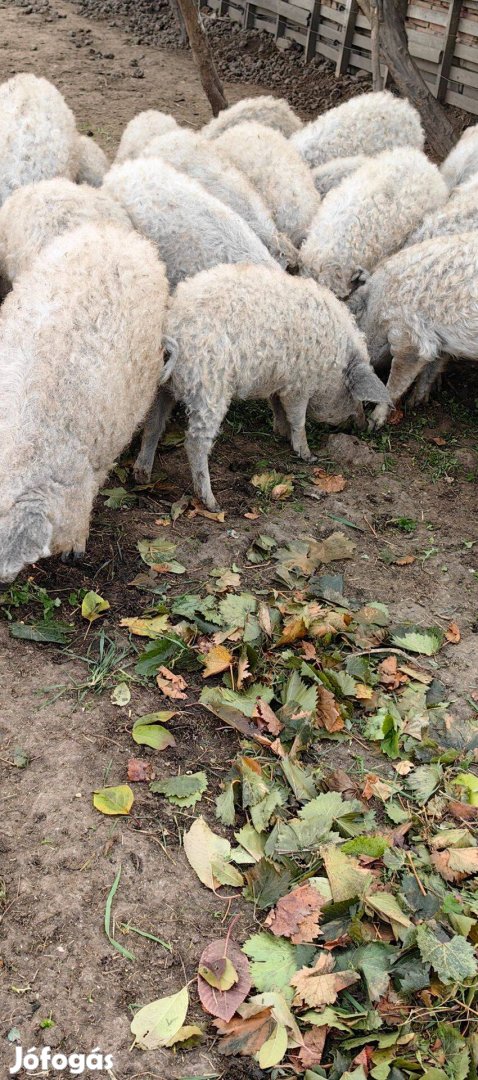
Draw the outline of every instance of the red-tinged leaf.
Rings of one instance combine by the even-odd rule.
[[[128,762],[127,775],[127,779],[132,782],[148,782],[154,779],[155,775],[154,769],[152,763],[143,759],[130,758]]]
[[[219,1033],[225,1036],[218,1048],[220,1053],[227,1056],[239,1054],[245,1056],[254,1056],[271,1035],[276,1026],[276,1022],[272,1015],[271,1008],[265,1008],[246,1020],[238,1016],[226,1023],[220,1019],[213,1022]]]
[[[388,423],[395,426],[399,425],[402,421],[404,417],[404,411],[399,408],[393,408],[388,417]]]
[[[320,912],[326,902],[317,889],[307,883],[295,888],[289,893],[279,899],[275,907],[266,918],[265,924],[275,936],[289,938],[293,944],[312,943],[320,934],[319,924]]]
[[[225,957],[230,960],[238,976],[238,980],[228,991],[222,991],[211,986],[202,976],[198,974],[198,992],[201,1003],[206,1012],[225,1021],[229,1021],[247,996],[252,986],[247,958],[237,946],[229,939],[216,939],[208,945],[201,955],[199,966],[213,971],[217,969],[220,974],[221,962]]]
[[[471,804],[455,801],[451,801],[448,805],[448,809],[454,818],[459,821],[478,821],[478,806],[472,806]]]
[[[316,1065],[320,1065],[328,1031],[328,1027],[325,1025],[321,1027],[314,1027],[305,1032],[303,1038],[303,1045],[299,1048],[298,1058],[301,1064],[304,1069],[311,1069]]]
[[[312,642],[304,641],[301,648],[301,654],[304,659],[309,661],[317,659],[317,654],[315,645]]]

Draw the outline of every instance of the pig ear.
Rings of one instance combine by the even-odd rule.
[[[386,387],[369,365],[363,362],[359,362],[350,366],[347,375],[347,382],[352,397],[359,401],[365,401],[373,403],[384,403],[391,404],[391,400]]]

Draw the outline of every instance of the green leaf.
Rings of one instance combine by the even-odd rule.
[[[174,1037],[183,1025],[186,1016],[189,1003],[188,987],[184,987],[181,991],[174,995],[158,999],[140,1009],[135,1015],[131,1024],[131,1031],[135,1038],[135,1045],[145,1050],[153,1050],[167,1045],[170,1040]]]
[[[340,969],[343,965],[345,970],[350,967],[362,974],[370,1000],[374,1002],[385,996],[388,990],[390,979],[390,968],[394,958],[397,954],[396,948],[387,944],[379,942],[371,942],[353,951],[349,951],[340,958]]]
[[[132,789],[127,785],[120,785],[115,787],[106,787],[97,791],[93,795],[93,803],[96,809],[106,815],[128,815],[134,802],[134,795]]]
[[[373,875],[361,868],[359,862],[351,856],[342,853],[341,849],[334,845],[330,844],[320,848],[320,854],[323,859],[334,902],[338,903],[362,897],[367,893],[373,880]]]
[[[438,1033],[442,1046],[448,1070],[454,1080],[466,1080],[468,1074],[470,1063],[470,1053],[469,1048],[465,1039],[457,1028],[451,1023],[443,1023],[438,1024]]]
[[[261,932],[250,937],[243,946],[243,950],[252,962],[250,966],[250,972],[253,983],[260,992],[274,991],[282,993],[289,1003],[295,994],[290,984],[290,979],[298,968],[308,963],[315,952],[315,947],[294,946],[284,938],[277,938],[267,932]]]
[[[399,927],[407,928],[412,925],[409,918],[400,907],[397,901],[393,895],[383,891],[367,894],[364,898],[364,902],[366,906],[390,923]]]
[[[419,654],[429,656],[434,655],[442,646],[444,639],[444,634],[440,627],[421,628],[414,626],[402,626],[394,628],[391,632],[391,639],[394,644],[408,651]]]
[[[412,793],[416,801],[421,805],[425,804],[439,785],[443,777],[443,770],[440,764],[432,764],[418,767],[406,777],[406,783],[407,787]]]
[[[254,903],[258,910],[266,910],[276,904],[278,900],[288,892],[291,884],[291,875],[289,871],[277,865],[264,856],[251,869],[245,872],[247,887],[244,891],[243,895]]]
[[[268,795],[255,805],[250,808],[250,812],[253,825],[257,832],[261,833],[266,830],[275,811],[280,806],[285,805],[288,797],[282,788],[274,787]]]
[[[211,707],[231,706],[239,711],[245,716],[250,718],[253,716],[258,698],[263,698],[268,704],[272,699],[274,694],[270,687],[260,684],[254,684],[243,693],[239,693],[222,686],[204,687],[199,698],[200,703]]]
[[[469,773],[461,773],[454,779],[453,783],[463,786],[467,792],[469,805],[478,806],[478,776],[475,774],[467,772]]]
[[[139,745],[145,745],[158,750],[163,750],[176,744],[175,738],[167,728],[159,721],[163,721],[167,722],[177,714],[173,711],[161,711],[144,715],[136,720],[133,726],[132,733],[133,740]]]
[[[92,591],[90,591],[84,596],[81,607],[81,611],[82,617],[86,619],[91,623],[97,619],[106,611],[110,609],[110,605],[108,601],[104,599],[98,594]]]
[[[194,806],[201,798],[202,794],[206,791],[208,784],[206,773],[201,771],[193,774],[186,774],[154,782],[149,785],[149,789],[152,793],[164,795],[171,803],[180,807],[187,807]]]
[[[138,542],[138,547],[142,560],[148,565],[164,572],[171,572],[177,574],[181,574],[185,572],[185,567],[173,558],[177,545],[158,537],[150,540],[146,539]]]
[[[221,614],[224,626],[232,629],[237,628],[244,627],[248,614],[256,612],[257,608],[257,600],[251,593],[233,594],[229,593],[219,601],[219,610]]]
[[[397,758],[399,751],[399,734],[403,726],[403,722],[397,709],[392,704],[388,706],[380,708],[373,716],[369,717],[364,729],[364,733],[365,737],[375,741],[381,741],[381,747],[383,752],[390,758]]]
[[[125,506],[133,506],[137,500],[137,496],[133,493],[128,492],[125,488],[120,486],[120,487],[109,489],[101,489],[100,494],[104,496],[108,496],[105,503],[106,507],[115,509],[119,509]]]
[[[327,683],[331,685],[334,690],[338,691],[341,696],[345,697],[349,696],[354,697],[356,689],[356,682],[348,672],[326,668],[322,672],[327,678]]]
[[[377,859],[382,857],[386,850],[390,847],[390,843],[384,838],[380,836],[370,836],[365,835],[356,837],[345,842],[341,847],[342,853],[353,855],[363,855]]]
[[[478,968],[472,945],[459,934],[446,941],[441,941],[429,927],[423,924],[417,927],[417,944],[422,958],[425,963],[429,963],[444,984],[461,983],[477,974]]]
[[[251,824],[245,824],[239,831],[234,834],[236,840],[254,859],[257,863],[263,857],[265,841]]]
[[[124,707],[131,701],[131,692],[128,684],[124,682],[119,682],[111,693],[110,697],[111,703],[120,707]]]
[[[216,799],[216,816],[221,823],[229,826],[234,825],[236,813],[235,811],[234,790],[237,781],[231,781],[226,785],[225,789]]]
[[[261,1069],[271,1068],[281,1062],[287,1050],[288,1042],[287,1028],[281,1024],[277,1024],[270,1037],[265,1041],[257,1054],[255,1055]]]
[[[280,760],[280,764],[283,772],[298,802],[304,802],[314,799],[316,793],[316,789],[313,778],[310,772],[300,766],[288,756]]]
[[[66,644],[73,629],[70,625],[54,622],[41,622],[29,624],[21,622],[13,622],[9,624],[10,635],[15,638],[40,643],[47,643]]]
[[[137,674],[147,677],[155,677],[161,666],[173,664],[183,670],[189,670],[199,667],[197,654],[185,644],[183,640],[176,634],[169,632],[160,639],[153,641],[145,647],[145,651],[141,654],[135,668]]]

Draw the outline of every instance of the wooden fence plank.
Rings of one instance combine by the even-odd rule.
[[[357,0],[347,0],[346,18],[342,42],[338,56],[336,68],[336,75],[338,76],[346,72],[349,65],[352,42],[355,31],[355,26],[358,13],[358,7]]]
[[[321,0],[314,0],[314,5],[307,33],[305,48],[305,62],[309,63],[316,54],[317,48],[317,36],[320,22],[321,10]]]
[[[445,36],[443,52],[437,75],[435,89],[435,96],[439,102],[445,100],[448,84],[448,79],[453,59],[455,42],[462,4],[462,0],[450,0],[447,24],[445,30]]]

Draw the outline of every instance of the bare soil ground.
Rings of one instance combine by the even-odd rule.
[[[135,663],[135,648],[119,625],[121,617],[142,614],[152,597],[129,584],[142,568],[136,542],[160,533],[175,541],[187,575],[166,581],[171,592],[199,591],[213,567],[240,565],[244,589],[261,590],[269,585],[268,568],[248,565],[244,552],[258,532],[286,541],[304,533],[320,537],[337,528],[336,517],[355,523],[356,529],[340,526],[358,544],[354,560],[345,565],[347,595],[389,603],[394,618],[445,626],[456,618],[463,640],[440,654],[440,676],[448,686],[452,712],[458,719],[470,717],[469,693],[478,687],[478,531],[476,525],[476,482],[478,471],[477,380],[456,368],[437,402],[377,438],[327,445],[328,432],[314,429],[311,440],[324,464],[345,473],[346,490],[314,501],[302,491],[308,472],[272,434],[267,408],[234,408],[212,457],[212,482],[227,516],[224,524],[182,517],[166,530],[154,524],[191,487],[182,446],[165,451],[157,462],[158,483],[129,509],[107,509],[99,496],[85,564],[74,569],[52,559],[33,569],[29,580],[62,602],[57,614],[76,625],[70,648],[25,643],[10,636],[7,619],[0,621],[0,915],[0,1068],[6,1077],[15,1053],[7,1034],[17,1027],[24,1048],[47,1044],[68,1051],[90,1052],[95,1046],[113,1055],[115,1080],[185,1080],[189,1077],[258,1078],[263,1074],[250,1061],[220,1059],[212,1039],[186,1054],[129,1052],[131,1007],[175,991],[194,975],[203,945],[219,935],[235,911],[240,915],[237,940],[254,930],[254,908],[214,896],[199,884],[183,856],[180,836],[195,814],[175,809],[136,784],[134,813],[128,819],[106,819],[92,808],[91,792],[99,786],[124,782],[132,750],[131,727],[137,716],[169,706],[157,690],[133,681],[130,705],[122,710],[110,702],[110,690]],[[46,75],[60,86],[82,125],[112,151],[124,124],[140,109],[154,106],[172,111],[179,121],[198,125],[209,116],[189,54],[134,44],[122,29],[84,20],[65,2],[39,12],[3,3],[0,7],[0,79],[22,69]],[[217,831],[212,800],[237,748],[236,735],[196,705],[197,689],[192,678],[187,701],[173,722],[177,746],[161,755],[145,750],[159,777],[204,768],[211,786],[200,808]],[[296,476],[295,496],[282,504],[260,502],[249,479],[258,468],[272,467]],[[87,635],[71,594],[83,588],[93,589],[110,602],[110,612]],[[110,947],[103,929],[106,897],[120,865],[123,873],[115,901],[116,937],[135,954],[129,963]],[[102,668],[84,661],[98,659],[101,631],[110,650],[110,666],[93,690]],[[120,928],[128,923],[162,938],[172,950]],[[12,617],[29,621],[39,609],[27,604],[11,610]],[[356,744],[340,748],[343,767],[355,767]],[[17,746],[29,756],[25,769],[13,764]],[[243,96],[243,85],[227,86],[231,101]],[[257,521],[243,517],[257,503],[263,512]],[[396,559],[411,553],[415,562],[397,566]]]

